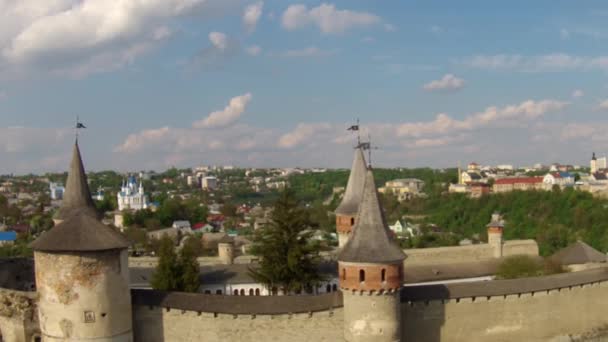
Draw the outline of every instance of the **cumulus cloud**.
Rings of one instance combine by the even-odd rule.
[[[176,18],[203,8],[216,1],[194,0],[163,0],[114,2],[102,0],[65,0],[51,1],[21,0],[0,4],[0,21],[2,25],[0,32],[0,64],[4,64],[7,69],[28,69],[35,68],[46,71],[60,70],[59,74],[85,74],[112,70],[132,63],[134,59],[149,51],[170,35],[170,28],[166,25]],[[69,71],[73,67],[80,70],[74,72]]]
[[[579,98],[584,96],[584,92],[582,90],[578,89],[573,91],[571,96],[574,98]]]
[[[186,65],[189,69],[200,70],[212,70],[220,68],[228,61],[238,54],[240,51],[240,46],[238,42],[224,33],[214,31],[209,33],[208,37],[210,45],[199,51]]]
[[[284,12],[282,16],[282,26],[286,29],[292,31],[313,25],[319,28],[322,33],[329,34],[339,34],[354,28],[367,27],[380,23],[381,21],[380,17],[371,13],[336,9],[335,5],[324,3],[316,7],[308,9],[306,5],[300,4],[290,5]]]
[[[209,35],[209,39],[213,46],[218,49],[220,50],[224,50],[228,47],[228,42],[227,35],[223,33],[219,32],[210,32]]]
[[[314,135],[326,131],[330,130],[332,126],[328,123],[320,123],[310,124],[300,123],[294,130],[281,136],[278,141],[277,145],[281,148],[292,148],[310,139]]]
[[[332,55],[337,52],[334,50],[326,50],[319,48],[315,46],[310,46],[310,47],[299,49],[288,50],[282,53],[282,56],[287,57],[323,57]]]
[[[242,20],[246,31],[251,34],[255,31],[257,24],[259,20],[262,15],[263,9],[263,2],[259,1],[246,7],[244,11]]]
[[[511,70],[527,72],[547,72],[570,71],[608,70],[608,56],[599,56],[595,57],[581,56],[575,56],[559,53],[557,54],[551,54],[535,56],[511,55],[506,54],[490,55],[479,55],[467,58],[459,62],[470,67],[474,68],[496,70]]]
[[[604,100],[599,102],[601,103],[598,104],[598,108],[602,110],[608,110],[608,99]]]
[[[223,110],[212,112],[209,116],[202,120],[193,123],[193,128],[214,128],[225,127],[230,125],[237,121],[244,112],[249,102],[251,101],[252,97],[251,93],[246,93],[246,94],[238,96],[232,98],[227,106]]]
[[[463,88],[465,84],[464,80],[455,76],[452,74],[445,74],[442,78],[438,80],[434,80],[424,85],[423,89],[428,91],[455,90],[459,90]]]
[[[429,135],[452,133],[459,131],[466,131],[488,126],[499,123],[510,122],[517,122],[521,120],[532,120],[540,117],[549,112],[556,111],[563,109],[569,103],[555,100],[542,100],[540,101],[528,100],[516,105],[511,105],[501,108],[494,106],[488,107],[484,111],[472,114],[461,120],[454,119],[444,113],[439,113],[433,121],[423,122],[407,123],[399,125],[397,129],[397,135],[402,136],[418,137]]]
[[[257,56],[262,52],[262,48],[260,46],[256,45],[251,45],[253,46],[250,46],[245,49],[246,53],[252,56]]]

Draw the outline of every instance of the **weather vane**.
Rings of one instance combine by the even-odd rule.
[[[368,152],[368,164],[371,169],[372,163],[372,150],[378,150],[379,148],[371,143],[371,136],[372,135],[368,134],[368,141],[366,142],[360,143],[359,146],[362,150],[367,150]]]
[[[357,147],[359,147],[361,143],[360,138],[359,120],[357,117],[356,122],[356,124],[354,125],[352,125],[346,130],[350,131],[357,132]]]
[[[79,130],[82,129],[86,129],[86,126],[82,123],[80,121],[78,116],[77,116],[75,128],[75,131],[76,141],[78,141],[79,134]]]

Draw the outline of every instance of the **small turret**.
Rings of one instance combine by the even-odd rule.
[[[487,225],[488,243],[493,249],[493,256],[496,258],[501,258],[503,254],[503,237],[504,221],[499,213],[492,214],[491,222]]]
[[[340,204],[335,211],[336,217],[336,228],[339,240],[339,247],[342,248],[346,243],[356,222],[356,216],[361,199],[367,167],[362,148],[359,145],[355,150],[352,166],[344,196]]]
[[[358,341],[401,341],[401,326],[400,291],[403,281],[403,261],[406,257],[402,250],[389,237],[388,229],[378,197],[371,169],[365,175],[361,201],[352,234],[338,256],[340,285],[344,295],[344,334],[345,340],[351,342]]]
[[[221,263],[229,265],[233,264],[234,260],[234,244],[233,239],[228,236],[224,236],[223,238],[218,241],[218,255]]]

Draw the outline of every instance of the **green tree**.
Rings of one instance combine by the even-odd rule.
[[[270,288],[280,288],[285,293],[303,291],[310,291],[323,279],[318,270],[320,245],[312,240],[312,232],[309,228],[310,221],[306,211],[299,204],[293,191],[286,189],[280,195],[274,205],[274,209],[271,215],[271,222],[263,229],[257,231],[253,239],[252,254],[260,257],[261,261],[258,268],[250,268],[250,273],[255,280]]]
[[[179,269],[181,270],[181,274],[179,275],[180,283],[178,287],[180,291],[189,292],[197,292],[200,286],[200,280],[199,276],[200,272],[197,257],[196,244],[192,243],[187,243],[188,241],[197,240],[193,237],[189,237],[180,252],[179,259]]]
[[[167,291],[177,291],[180,286],[180,277],[181,271],[173,241],[169,237],[165,236],[160,240],[159,257],[158,264],[152,277],[151,284],[153,289]]]

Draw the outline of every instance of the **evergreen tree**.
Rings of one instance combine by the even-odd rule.
[[[177,256],[175,252],[173,241],[165,235],[160,241],[159,254],[159,260],[151,281],[152,289],[167,291],[177,291],[180,287],[180,279],[181,271]]]
[[[195,248],[193,243],[187,243],[191,240],[197,240],[193,237],[190,237],[181,249],[179,257],[179,266],[181,273],[179,276],[180,281],[179,290],[185,292],[197,292],[200,286],[200,280],[199,276],[200,272]]]
[[[312,240],[313,232],[309,229],[310,221],[306,211],[298,203],[293,192],[287,189],[282,192],[274,205],[270,223],[254,235],[252,253],[261,259],[259,267],[250,268],[250,273],[254,279],[271,289],[275,287],[281,289],[284,293],[297,292],[304,290],[309,292],[323,279],[318,271],[320,245]]]

